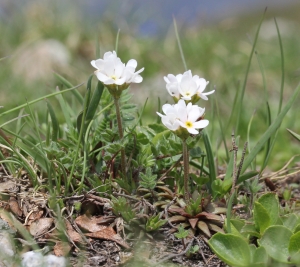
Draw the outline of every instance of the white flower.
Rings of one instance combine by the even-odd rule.
[[[167,84],[166,83],[166,88],[170,95],[177,98],[178,99],[180,98],[180,94],[178,88],[182,78],[182,74],[179,74],[175,76],[172,74],[168,74],[167,77],[165,75],[164,79]]]
[[[191,103],[186,104],[184,100],[180,99],[178,103],[173,105],[168,104],[162,105],[162,109],[165,114],[164,116],[158,112],[157,113],[162,119],[162,123],[169,129],[173,131],[179,130],[180,126],[185,129],[191,134],[198,134],[199,131],[195,129],[201,129],[206,127],[209,123],[209,121],[200,118],[204,115],[205,109]]]
[[[165,114],[165,115],[160,114],[162,113],[157,112],[157,113],[162,119],[162,123],[169,129],[173,131],[176,131],[180,126],[178,119],[179,115],[178,114],[176,105],[164,104],[162,107],[162,109]]]
[[[197,134],[200,132],[199,131],[195,129],[202,129],[206,127],[209,123],[209,121],[200,118],[204,115],[205,109],[200,107],[196,105],[191,105],[193,104],[189,102],[187,106],[184,100],[179,100],[178,105],[178,109],[177,107],[179,118],[179,123],[181,127],[186,128],[189,133],[192,134]]]
[[[178,99],[182,98],[181,99],[194,102],[194,100],[198,101],[200,97],[201,98],[205,100],[209,99],[205,96],[214,93],[214,90],[207,93],[203,93],[204,89],[205,91],[206,86],[209,82],[202,78],[201,78],[197,75],[192,76],[192,73],[190,69],[182,74],[179,74],[175,76],[172,74],[168,74],[164,79],[166,83],[166,88],[170,95]],[[196,100],[195,98],[194,96],[196,96]]]
[[[207,95],[209,95],[215,92],[215,90],[213,90],[209,92],[203,93],[203,91],[204,91],[206,87],[209,82],[210,81],[206,81],[204,78],[200,78],[197,80],[197,84],[198,88],[197,91],[197,95],[201,98],[205,100],[208,100]]]
[[[91,63],[92,66],[97,69],[95,73],[98,79],[99,80],[106,85],[113,85],[111,84],[120,85],[134,83],[138,83],[142,82],[143,78],[139,75],[145,68],[140,69],[139,71],[135,72],[135,68],[137,67],[137,62],[133,59],[129,60],[126,66],[117,55],[115,51],[111,52],[105,52],[103,59],[92,60]]]

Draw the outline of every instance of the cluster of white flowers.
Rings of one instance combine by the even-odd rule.
[[[135,71],[137,65],[137,61],[133,59],[129,60],[126,66],[117,55],[115,51],[112,52],[105,52],[103,59],[92,60],[91,63],[92,66],[97,69],[95,73],[99,81],[106,85],[116,85],[120,86],[125,85],[122,89],[126,89],[131,83],[141,83],[143,79],[139,74],[145,69],[143,68],[136,72]]]
[[[181,127],[185,128],[191,134],[196,134],[200,133],[195,129],[200,129],[204,128],[209,124],[209,120],[200,119],[204,115],[205,109],[200,107],[197,105],[193,105],[191,102],[186,105],[185,101],[181,99],[177,104],[172,105],[168,104],[163,104],[162,109],[165,115],[158,112],[157,113],[162,119],[162,123],[169,129],[173,131],[177,131]]]
[[[184,100],[191,101],[194,103],[198,101],[201,98],[208,101],[207,95],[214,93],[214,90],[209,92],[203,93],[209,81],[207,81],[203,78],[201,78],[197,75],[192,76],[191,69],[181,74],[175,76],[172,74],[168,74],[164,79],[166,83],[166,88],[170,95],[174,97],[177,102],[180,98]]]
[[[207,95],[213,94],[215,90],[208,92],[203,92],[209,82],[197,75],[193,76],[190,69],[182,74],[174,75],[169,73],[164,79],[166,83],[166,88],[169,93],[175,100],[176,104],[172,105],[168,104],[163,105],[162,109],[165,114],[157,113],[162,119],[162,123],[169,129],[176,132],[179,137],[186,138],[187,134],[197,134],[200,132],[196,129],[203,129],[209,124],[209,120],[203,120],[205,109],[193,104],[195,104],[200,98],[208,101]],[[143,68],[136,72],[135,71],[137,64],[136,60],[132,59],[125,65],[117,55],[115,51],[105,53],[103,59],[99,59],[91,61],[91,65],[96,68],[95,74],[100,82],[106,85],[112,95],[119,96],[122,90],[126,89],[132,83],[140,83],[143,79],[139,74],[145,69]],[[182,129],[184,129],[184,133],[182,135]]]
[[[193,104],[195,104],[200,98],[208,101],[207,95],[213,94],[215,90],[204,93],[205,88],[209,82],[197,75],[193,76],[190,69],[182,74],[174,75],[169,73],[164,79],[166,83],[166,88],[169,93],[177,103],[173,105],[167,104],[163,105],[162,109],[165,115],[158,112],[157,113],[162,119],[162,123],[169,129],[176,132],[179,137],[186,139],[189,134],[198,134],[200,129],[205,128],[209,124],[209,120],[203,120],[205,109]]]

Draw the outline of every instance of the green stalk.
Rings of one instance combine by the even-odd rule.
[[[189,157],[188,150],[186,142],[186,140],[183,140],[183,156],[184,174],[184,198],[187,205],[189,204],[189,192],[188,188],[189,174]]]
[[[116,112],[118,128],[120,140],[122,140],[124,136],[123,134],[123,130],[121,117],[119,101],[119,98],[115,97],[114,98],[114,103],[116,108]],[[126,175],[126,167],[125,152],[124,148],[122,148],[121,153],[121,171],[123,175]]]

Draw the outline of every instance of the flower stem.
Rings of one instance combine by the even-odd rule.
[[[190,198],[188,185],[189,177],[189,157],[188,150],[186,142],[186,140],[183,140],[183,156],[184,174],[184,197],[186,204],[189,204]]]
[[[120,140],[122,140],[124,135],[123,134],[123,130],[121,117],[119,101],[119,98],[115,97],[114,98],[114,102],[116,109],[117,122],[118,126]],[[121,152],[121,169],[122,175],[126,176],[126,162],[125,155],[125,151],[122,147]]]

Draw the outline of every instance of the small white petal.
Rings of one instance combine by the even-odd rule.
[[[198,131],[194,128],[187,128],[188,132],[192,134],[197,134],[200,132]]]
[[[204,93],[202,94],[205,95],[209,95],[214,93],[215,91],[216,90],[212,90],[212,91]]]
[[[137,66],[137,61],[133,59],[130,59],[126,65],[126,67],[131,67],[135,69]]]
[[[196,122],[192,125],[196,128],[202,128],[200,129],[207,127],[209,123],[209,121],[207,120],[201,120]]]
[[[198,93],[198,96],[204,100],[208,100],[208,99],[204,93]]]

